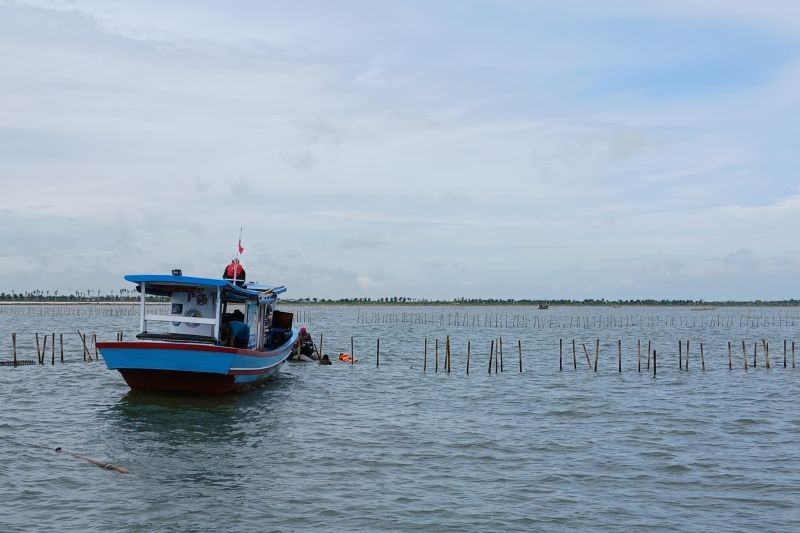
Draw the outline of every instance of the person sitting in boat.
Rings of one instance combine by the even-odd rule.
[[[234,258],[229,265],[228,264],[223,273],[223,279],[235,279],[237,285],[244,286],[246,273],[240,262],[238,258]]]
[[[249,327],[245,323],[236,321],[230,321],[222,324],[220,330],[220,341],[222,345],[238,348],[248,348],[250,333]]]
[[[324,365],[332,365],[332,362],[327,354],[324,354],[319,362],[319,364]]]
[[[223,323],[232,321],[241,322],[245,322],[245,317],[243,313],[238,308],[231,313],[223,313],[221,322]]]

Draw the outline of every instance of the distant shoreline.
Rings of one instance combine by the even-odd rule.
[[[322,300],[313,301],[303,300],[281,299],[283,305],[312,306],[389,307],[425,307],[442,306],[465,307],[509,306],[522,307],[537,307],[541,304],[547,304],[549,308],[568,307],[638,308],[636,307],[690,308],[697,311],[709,311],[719,308],[742,307],[775,307],[800,308],[800,300],[772,301],[731,301],[727,302],[657,301],[627,301],[623,302],[590,300],[586,301],[566,301],[552,302],[521,300],[500,301],[496,300],[456,301],[380,301]],[[38,300],[18,301],[0,300],[0,306],[49,305],[61,305],[136,306],[140,305],[140,300],[88,300],[80,301]],[[169,300],[148,300],[146,304],[168,304]]]

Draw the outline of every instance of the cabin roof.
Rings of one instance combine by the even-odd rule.
[[[166,295],[183,287],[220,287],[229,300],[234,299],[242,301],[256,299],[265,291],[270,291],[277,295],[286,291],[284,286],[279,287],[268,285],[249,283],[242,287],[235,284],[230,280],[215,278],[206,278],[187,276],[178,276],[159,274],[137,274],[124,276],[125,280],[138,284],[139,291],[142,283],[146,283],[146,293],[157,295]]]

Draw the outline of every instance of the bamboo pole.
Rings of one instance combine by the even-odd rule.
[[[621,339],[618,339],[618,372],[621,373],[622,371],[622,356],[621,343]]]
[[[748,363],[746,351],[746,343],[743,339],[742,344],[742,350],[744,365],[744,369],[747,370],[748,368]]]
[[[594,364],[594,372],[597,372],[598,365],[599,353],[600,343],[598,338],[596,341],[596,350]]]
[[[656,350],[653,350],[653,375],[654,379],[656,377],[657,369],[657,357]]]
[[[37,363],[42,364],[42,356],[40,352],[40,347],[39,334],[35,332],[36,345],[37,359]]]
[[[423,368],[423,372],[427,372],[427,337],[425,337],[424,342],[424,349]]]
[[[765,355],[765,364],[767,369],[770,369],[771,367],[769,359],[769,343],[763,339],[762,340],[762,344],[764,349]]]
[[[651,342],[652,341],[648,340],[648,344],[647,353],[648,354],[647,361],[647,367],[648,371],[650,369],[651,351]]]
[[[467,353],[466,368],[466,374],[469,375],[470,364],[471,350],[471,343],[472,342],[468,341]]]
[[[686,343],[685,367],[685,370],[688,371],[689,369],[689,361],[690,349],[689,340],[687,340]]]
[[[519,372],[522,373],[522,355],[521,340],[518,340],[518,344],[519,362]]]
[[[638,371],[640,374],[641,370],[641,340],[637,338],[637,361]]]
[[[350,339],[351,349],[351,353],[350,351],[351,358],[350,363],[351,361],[351,366],[354,365],[355,360],[354,345],[354,339],[352,335]]]
[[[380,363],[380,338],[377,339],[376,352],[376,367],[379,367]]]
[[[16,338],[16,332],[12,332],[12,350],[13,364],[15,368],[17,365],[17,359]]]
[[[573,360],[573,364],[574,370],[577,370],[577,366],[576,349],[575,341],[576,340],[572,339],[572,348]]]
[[[54,366],[55,362],[55,333],[52,333],[51,344],[51,366]]]
[[[701,368],[703,372],[705,371],[704,352],[703,344],[704,343],[700,342],[700,352],[701,364]]]
[[[754,348],[753,365],[752,363],[753,368],[756,368],[757,364],[757,348],[758,344],[757,341],[754,341]]]
[[[729,370],[732,370],[732,350],[731,343],[732,342],[728,341],[728,356],[729,366]]]
[[[323,333],[320,333],[319,350],[318,357],[319,355],[319,361],[322,361],[324,352],[323,349]],[[313,343],[313,338],[312,341]]]
[[[493,339],[491,342],[490,350],[490,354],[488,368],[488,373],[491,374],[492,368],[492,363],[494,351],[494,346],[495,342]]]
[[[439,349],[438,337],[435,341],[435,373],[438,373],[439,363]]]
[[[499,362],[500,358],[500,346],[499,337],[496,341],[495,346],[494,367],[494,374],[498,373]]]
[[[563,371],[563,339],[559,339],[559,371]],[[520,372],[521,370],[521,355],[520,357]]]
[[[792,368],[794,368],[796,367],[795,348],[795,341],[792,341],[791,349],[792,353]]]
[[[449,334],[446,338],[445,359],[445,365],[447,373],[450,374],[451,370],[450,349],[450,341]]]
[[[783,367],[786,368],[787,366],[787,342],[784,338],[783,345]]]
[[[582,347],[585,354],[586,359],[589,370],[593,369],[592,368],[592,367],[588,353],[587,349],[586,348],[585,343],[582,343]]]
[[[682,370],[683,363],[682,348],[682,342],[680,339],[678,342],[679,363],[679,370]]]
[[[64,362],[64,352],[63,337],[63,333],[60,333],[60,358],[62,365]]]
[[[99,356],[97,346],[96,344],[97,340],[97,335],[93,331],[92,342],[94,349],[95,360],[99,360]]]
[[[499,337],[499,354],[500,370],[501,374],[504,370],[503,365],[504,360],[503,357],[503,348],[502,337]]]

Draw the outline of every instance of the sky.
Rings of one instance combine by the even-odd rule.
[[[186,274],[218,277],[234,254],[241,227],[248,280],[287,285],[286,297],[591,298],[790,299],[800,295],[800,3],[791,1],[674,0],[670,2],[609,1],[328,1],[194,0],[115,2],[88,0],[0,1],[0,291],[125,289],[124,274],[182,271]]]

